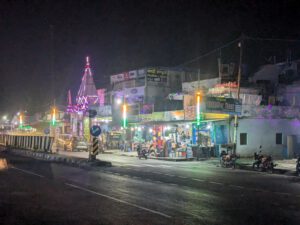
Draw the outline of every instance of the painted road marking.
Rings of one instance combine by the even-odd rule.
[[[160,175],[164,173],[158,172],[151,172],[155,174],[160,174]]]
[[[219,185],[223,185],[223,183],[215,182],[211,181],[208,183]]]
[[[24,172],[25,173],[37,176],[41,178],[44,178],[44,176],[30,171],[22,169],[12,166],[10,168],[20,171]]]
[[[237,188],[242,189],[246,187],[235,185],[228,185],[235,188]]]
[[[73,184],[67,183],[64,184],[66,185],[80,190],[96,195],[113,200],[114,201],[128,205],[145,211],[151,212],[151,213],[159,215],[167,218],[171,218],[171,216],[154,210],[148,208],[135,204],[122,200],[116,198],[111,196],[107,195],[91,190]]]
[[[173,166],[169,165],[159,165],[156,167],[162,167],[169,168]]]
[[[191,179],[199,182],[203,182],[205,181],[200,179],[194,178]]]
[[[164,174],[164,175],[172,177],[176,176],[175,175],[169,174]]]

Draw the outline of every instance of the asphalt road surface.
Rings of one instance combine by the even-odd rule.
[[[114,167],[106,167],[90,170],[86,170],[12,155],[2,152],[0,156],[0,223],[9,225],[22,224],[33,225],[37,224],[50,225],[58,224],[87,225],[137,225],[175,224],[224,225],[287,225],[300,224],[300,181],[297,177],[220,168],[205,162],[171,162],[152,160],[140,160],[136,158],[107,155],[101,155],[100,158],[111,161]]]

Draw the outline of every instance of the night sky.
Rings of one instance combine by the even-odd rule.
[[[85,56],[90,55],[97,88],[104,87],[108,84],[108,76],[115,73],[147,66],[177,66],[237,38],[243,33],[252,37],[296,39],[300,36],[300,22],[298,1],[261,1],[227,1],[217,0],[205,1],[201,0],[195,1],[182,0],[122,1],[74,1],[6,0],[2,0],[0,6],[0,71],[1,75],[0,92],[0,113],[10,113],[25,109],[31,112],[43,111],[49,108],[54,92],[57,103],[65,104],[68,89],[73,90],[73,96],[78,89],[83,72]],[[252,62],[257,59],[252,65],[259,65],[267,63],[266,58],[272,55],[284,56],[287,48],[293,48],[290,43],[281,43],[280,48],[276,48],[275,43],[271,45],[261,42],[249,43],[245,51],[245,60]],[[216,55],[208,59],[196,63],[210,73],[215,73]],[[224,52],[224,61],[236,60],[236,46],[232,46]],[[50,74],[53,67],[53,78]]]

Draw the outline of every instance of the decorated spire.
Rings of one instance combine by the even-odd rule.
[[[87,56],[86,59],[86,64],[85,68],[90,68],[89,56]]]
[[[86,63],[84,73],[83,75],[81,84],[76,98],[76,101],[78,105],[81,110],[87,110],[90,106],[99,104],[99,100],[97,92],[93,78],[90,65],[90,60],[88,56],[86,58]]]

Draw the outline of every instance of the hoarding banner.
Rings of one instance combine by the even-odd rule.
[[[119,74],[113,75],[110,77],[111,83],[111,84],[113,83],[120,82],[126,80],[134,79],[137,78],[137,71],[135,70],[131,70],[133,71],[124,72]]]
[[[141,106],[140,110],[140,114],[152,114],[154,106],[153,104],[145,104]]]
[[[114,83],[119,82],[124,80],[124,75],[122,72],[121,74],[113,75],[110,77],[111,83],[111,84]]]
[[[182,120],[184,120],[184,111],[182,110],[178,110],[176,111],[168,111],[164,112],[165,116],[164,114],[164,120],[167,121]]]
[[[205,102],[206,108],[206,112],[214,112],[221,113],[234,114],[241,115],[242,110],[242,106],[241,101],[236,100],[238,99],[219,97],[206,97]]]
[[[152,69],[147,69],[147,81],[162,83],[167,83],[167,77],[168,71],[164,70],[154,69],[156,68],[150,68]]]

